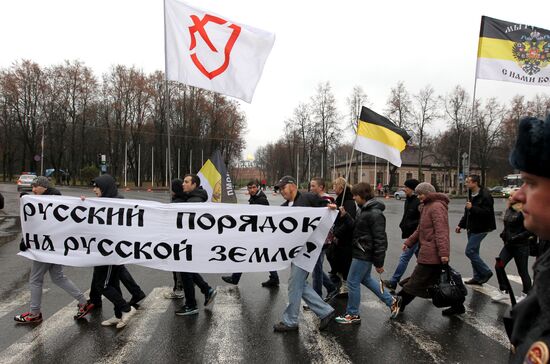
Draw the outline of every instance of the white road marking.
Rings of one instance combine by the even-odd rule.
[[[245,352],[243,339],[244,335],[243,330],[246,326],[243,318],[242,309],[242,303],[238,286],[217,286],[217,295],[213,304],[212,310],[211,325],[205,347],[209,349],[204,351],[204,356],[202,361],[206,363],[239,363],[244,361],[244,354]]]
[[[30,304],[30,292],[27,288],[13,295],[11,295],[0,303],[0,318],[1,318],[8,314],[18,307]],[[43,298],[46,293],[51,290],[48,288],[43,288]]]

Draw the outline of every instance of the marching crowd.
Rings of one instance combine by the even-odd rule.
[[[390,279],[382,281],[371,272],[381,275],[385,270],[385,257],[388,244],[384,203],[375,198],[376,191],[370,184],[362,182],[350,187],[342,176],[331,182],[336,195],[335,200],[327,194],[325,182],[320,178],[311,179],[309,192],[300,191],[293,176],[284,176],[276,185],[285,201],[282,206],[325,207],[340,210],[312,273],[312,286],[307,281],[309,273],[292,263],[288,285],[288,304],[280,321],[274,325],[274,332],[298,331],[298,317],[302,308],[313,311],[320,319],[319,330],[325,330],[332,321],[342,325],[361,323],[360,308],[361,285],[365,286],[388,307],[390,318],[396,318],[416,297],[430,298],[433,287],[439,283],[442,270],[450,263],[450,230],[448,218],[449,197],[436,191],[430,183],[410,179],[405,182],[406,201],[400,226],[404,242],[397,266]],[[500,235],[504,244],[498,256],[505,266],[514,258],[522,283],[522,292],[511,312],[510,340],[514,348],[511,362],[523,362],[524,358],[548,362],[548,345],[550,341],[550,251],[548,241],[550,236],[550,116],[544,121],[527,117],[520,122],[517,142],[510,158],[512,166],[521,171],[524,184],[509,200],[503,217],[504,229]],[[94,266],[89,299],[64,274],[61,265],[33,261],[29,282],[31,293],[30,311],[13,317],[17,323],[39,323],[43,320],[40,308],[44,275],[48,272],[53,282],[79,301],[75,319],[79,319],[100,306],[104,295],[114,306],[114,316],[102,322],[104,326],[126,327],[145,295],[124,266]],[[464,214],[455,230],[456,234],[466,230],[467,240],[465,253],[472,265],[473,277],[463,283],[469,285],[484,285],[493,275],[493,271],[479,255],[480,245],[489,232],[496,229],[493,199],[488,190],[481,185],[479,176],[471,175],[466,180],[469,196],[464,208]],[[184,303],[174,314],[183,316],[194,315],[199,312],[195,294],[195,284],[205,297],[204,306],[212,305],[217,293],[198,273],[173,272],[174,288],[164,296],[168,299],[184,299]],[[206,202],[208,197],[197,175],[189,174],[172,182],[172,203]],[[122,198],[118,193],[115,180],[106,174],[94,179],[94,193],[101,198]],[[247,184],[251,204],[270,205],[260,183],[254,179]],[[60,195],[59,191],[50,186],[48,178],[40,176],[33,181],[32,190],[35,195]],[[500,303],[511,296],[509,284],[503,275],[496,274],[501,292],[492,299]],[[465,314],[463,296],[441,312],[445,316]],[[347,295],[346,311],[338,317],[330,302],[338,295]],[[275,287],[279,285],[279,275],[273,270],[262,286]],[[242,272],[221,277],[227,284],[238,285]],[[537,255],[533,282],[529,274],[528,256]],[[402,279],[412,256],[416,256],[416,265],[411,275]],[[127,302],[121,293],[120,282],[130,291],[131,299]],[[329,272],[322,270],[325,257],[331,268]],[[27,249],[22,241],[21,250]],[[323,299],[323,286],[326,292]]]

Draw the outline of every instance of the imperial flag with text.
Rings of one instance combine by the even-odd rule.
[[[203,88],[238,98],[250,103],[263,70],[264,65],[273,46],[275,38],[274,34],[245,25],[236,23],[218,15],[191,7],[178,0],[165,0],[165,25],[166,73],[167,79],[181,82],[187,85]]]
[[[476,78],[522,83],[533,85],[550,86],[550,31],[545,29],[523,24],[519,24],[482,16],[476,73]]]
[[[386,118],[365,107],[362,107],[360,118],[358,122],[357,135],[354,148],[361,152],[385,159],[394,165],[400,167],[402,162],[400,153],[405,149],[406,144],[410,137],[405,130],[398,127]]]
[[[222,157],[220,151],[216,150],[211,157],[211,158],[206,161],[198,173],[198,175],[201,180],[201,184],[208,194],[208,201],[212,202],[237,203],[236,195],[233,186],[232,181]]]

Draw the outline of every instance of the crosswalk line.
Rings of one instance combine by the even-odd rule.
[[[241,298],[238,286],[218,286],[216,298],[212,308],[211,324],[205,347],[209,348],[204,353],[203,362],[210,363],[236,363],[243,362],[245,350],[243,344],[244,330]]]
[[[522,281],[520,276],[516,275],[508,275],[508,278],[509,280],[519,284],[522,284]]]
[[[443,355],[444,349],[440,344],[425,333],[424,329],[420,328],[409,321],[400,321],[392,320],[391,323],[396,327],[406,336],[414,341],[422,351],[432,358],[434,363],[442,363],[446,362],[445,358]],[[369,299],[360,303],[360,304],[368,309],[374,309],[379,311],[383,311],[389,316],[389,312],[388,307],[379,300],[375,299]]]
[[[3,300],[0,304],[0,319],[11,312],[18,307],[26,305],[30,302],[30,290],[26,289],[14,294]],[[43,288],[43,295],[51,290],[48,288]]]
[[[141,304],[139,310],[129,323],[115,339],[122,345],[116,350],[111,350],[112,354],[102,358],[98,363],[105,364],[112,364],[134,362],[139,362],[142,354],[141,350],[151,340],[162,317],[171,306],[173,301],[163,298],[163,292],[170,290],[170,287],[157,287],[152,290]]]
[[[318,330],[318,319],[313,312],[305,312],[301,316],[299,334],[300,340],[306,349],[310,357],[309,359],[311,363],[319,364],[323,363],[332,364],[342,364],[353,363],[340,344],[332,337],[323,333]],[[280,284],[281,290],[284,296],[285,301],[288,301],[288,285],[284,284]]]

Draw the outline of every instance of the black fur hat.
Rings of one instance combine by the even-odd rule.
[[[550,114],[545,121],[532,117],[526,117],[520,121],[518,129],[518,134],[515,146],[509,158],[511,165],[518,170],[546,178],[550,178]]]

